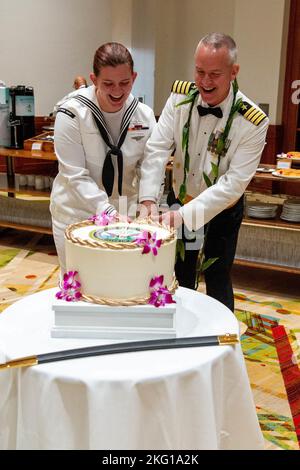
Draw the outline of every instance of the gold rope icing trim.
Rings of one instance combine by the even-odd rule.
[[[117,242],[97,240],[84,240],[80,238],[73,235],[73,230],[89,225],[97,227],[94,222],[89,220],[86,220],[81,222],[70,225],[66,228],[65,233],[65,237],[70,241],[74,243],[82,246],[86,246],[95,248],[99,247],[111,249],[115,250],[128,249],[141,249],[141,247],[134,242]],[[176,236],[176,231],[168,226],[167,225],[152,221],[149,217],[140,221],[132,222],[132,224],[143,225],[148,225],[166,230],[171,233],[168,237],[162,240],[162,244],[167,244],[174,240]],[[108,224],[109,226],[114,224]]]
[[[146,297],[137,297],[125,299],[119,299],[119,300],[107,298],[100,298],[95,296],[87,295],[82,294],[81,300],[102,305],[115,306],[126,306],[141,305],[148,304],[150,299],[150,295]],[[174,275],[171,285],[167,288],[171,294],[174,294],[178,286],[178,282]]]

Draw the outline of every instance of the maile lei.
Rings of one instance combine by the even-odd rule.
[[[217,182],[219,172],[219,168],[221,156],[226,154],[226,146],[228,137],[232,124],[234,116],[239,110],[242,104],[242,99],[235,100],[238,90],[238,84],[236,79],[232,82],[233,92],[233,101],[225,127],[223,132],[218,136],[217,143],[214,153],[218,157],[217,164],[211,161],[212,175],[212,179],[203,171],[203,177],[208,188]],[[183,181],[180,187],[178,198],[183,205],[187,194],[186,184],[189,171],[190,162],[189,147],[189,135],[192,112],[196,99],[199,93],[198,88],[193,88],[188,94],[186,99],[176,105],[177,107],[186,104],[191,103],[187,121],[183,127],[182,136],[182,149],[184,152],[184,176]],[[212,258],[205,260],[204,250],[208,232],[209,232],[209,224],[208,222],[205,234],[203,244],[198,257],[196,271],[197,275],[196,280],[196,287],[197,289],[202,273],[215,262],[219,258]],[[184,245],[182,240],[178,240],[177,245],[177,251],[180,257],[184,260]]]

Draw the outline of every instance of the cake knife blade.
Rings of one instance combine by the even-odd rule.
[[[193,337],[175,338],[170,338],[154,340],[138,341],[118,343],[80,348],[53,352],[14,359],[0,365],[0,370],[21,367],[27,367],[44,363],[102,355],[114,354],[152,350],[210,346],[228,345],[232,345],[239,342],[238,335],[227,333],[223,335]]]

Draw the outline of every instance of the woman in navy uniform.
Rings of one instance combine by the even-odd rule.
[[[126,213],[134,214],[139,186],[139,169],[144,157],[144,147],[155,123],[154,113],[148,106],[138,101],[131,93],[132,87],[137,74],[134,70],[132,56],[126,47],[118,43],[107,43],[98,48],[94,56],[93,71],[90,76],[93,85],[83,89],[59,108],[56,116],[54,133],[55,149],[59,164],[59,172],[53,184],[50,207],[52,218],[53,233],[62,271],[65,272],[64,230],[69,225],[89,218],[104,211],[109,214]]]
[[[255,172],[264,147],[268,123],[268,117],[237,88],[236,78],[240,67],[236,62],[236,44],[232,38],[220,33],[211,33],[202,39],[197,47],[195,55],[195,83],[176,81],[156,127],[146,146],[146,153],[141,170],[140,201],[149,207],[149,200],[157,199],[159,195],[159,181],[163,177],[169,156],[174,152],[173,175],[173,202],[177,202],[177,210],[172,210],[164,214],[160,220],[176,227],[185,225],[183,240],[185,244],[185,261],[178,257],[175,270],[180,286],[195,288],[197,259],[199,252],[199,242],[196,231],[205,231],[206,237],[204,252],[206,260],[216,258],[218,259],[204,271],[207,294],[219,300],[233,310],[234,306],[233,295],[230,273],[235,254],[238,234],[243,215],[243,193]]]

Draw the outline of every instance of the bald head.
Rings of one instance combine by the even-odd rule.
[[[78,77],[75,77],[73,85],[73,88],[77,89],[81,87],[82,86],[87,86],[87,82],[85,78],[81,76],[76,76]]]

